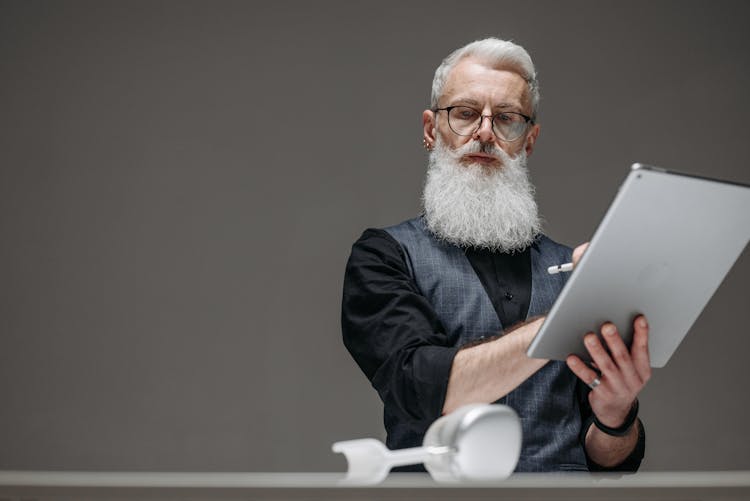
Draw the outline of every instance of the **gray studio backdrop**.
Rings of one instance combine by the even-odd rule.
[[[72,470],[343,471],[346,462],[329,451],[332,441],[383,435],[380,401],[341,344],[339,320],[342,275],[351,244],[365,228],[396,223],[417,213],[426,157],[421,147],[420,113],[427,105],[432,74],[444,55],[468,41],[490,35],[512,38],[527,47],[538,65],[542,86],[541,136],[530,164],[548,234],[570,245],[589,239],[633,161],[749,183],[750,45],[747,2],[346,2],[70,2],[2,1],[0,11],[0,468]],[[648,431],[647,470],[750,469],[747,323],[750,259],[745,251],[668,366],[658,371],[642,396],[642,416]]]

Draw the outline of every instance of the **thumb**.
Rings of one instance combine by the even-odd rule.
[[[572,257],[574,265],[577,265],[588,246],[590,242],[586,242],[578,246],[574,249]]]

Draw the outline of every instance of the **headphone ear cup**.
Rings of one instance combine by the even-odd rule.
[[[520,420],[514,410],[508,406],[497,404],[471,404],[460,408],[450,414],[437,419],[425,434],[424,446],[428,448],[442,448],[442,453],[428,455],[424,463],[426,468],[436,481],[445,482],[501,480],[511,475],[515,469],[520,455],[522,443],[522,430]]]

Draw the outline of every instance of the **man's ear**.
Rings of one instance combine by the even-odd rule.
[[[533,152],[535,143],[539,135],[540,131],[540,125],[535,123],[532,128],[528,134],[525,145],[526,156],[530,156]]]
[[[428,109],[423,111],[422,119],[423,123],[423,138],[426,147],[431,148],[434,146],[436,138],[436,120],[435,112]]]

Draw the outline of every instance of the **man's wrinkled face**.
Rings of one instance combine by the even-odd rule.
[[[503,112],[512,112],[532,116],[531,100],[527,82],[517,73],[510,70],[491,68],[470,57],[460,61],[449,73],[440,99],[438,103],[438,109],[453,106],[466,106],[474,109],[487,117]],[[483,118],[480,126],[472,135],[457,135],[449,126],[447,112],[426,110],[423,114],[424,137],[427,144],[434,145],[438,136],[442,144],[455,149],[470,143],[476,143],[477,147],[462,156],[460,160],[461,165],[477,164],[487,167],[501,168],[503,163],[500,156],[492,152],[491,145],[500,148],[513,158],[523,149],[530,155],[539,132],[539,126],[529,124],[524,134],[514,141],[505,141],[497,137],[493,131],[491,118]]]
[[[452,121],[453,128],[449,127],[448,112],[427,110],[423,113],[424,139],[431,151],[423,196],[424,217],[430,231],[440,239],[455,245],[477,247],[506,252],[521,250],[529,246],[542,228],[531,182],[526,167],[526,158],[530,154],[539,131],[539,126],[524,123],[521,129],[500,128],[501,133],[511,131],[503,137],[518,137],[515,141],[504,140],[495,134],[490,118],[483,118],[475,131],[470,120],[463,121],[469,125],[468,129]],[[468,58],[458,63],[449,74],[437,107],[466,106],[485,116],[511,112],[531,116],[531,102],[527,83],[520,75],[512,71],[493,69]],[[469,112],[468,118],[478,118]],[[469,134],[461,135],[455,129]],[[459,121],[466,115],[458,115]]]

